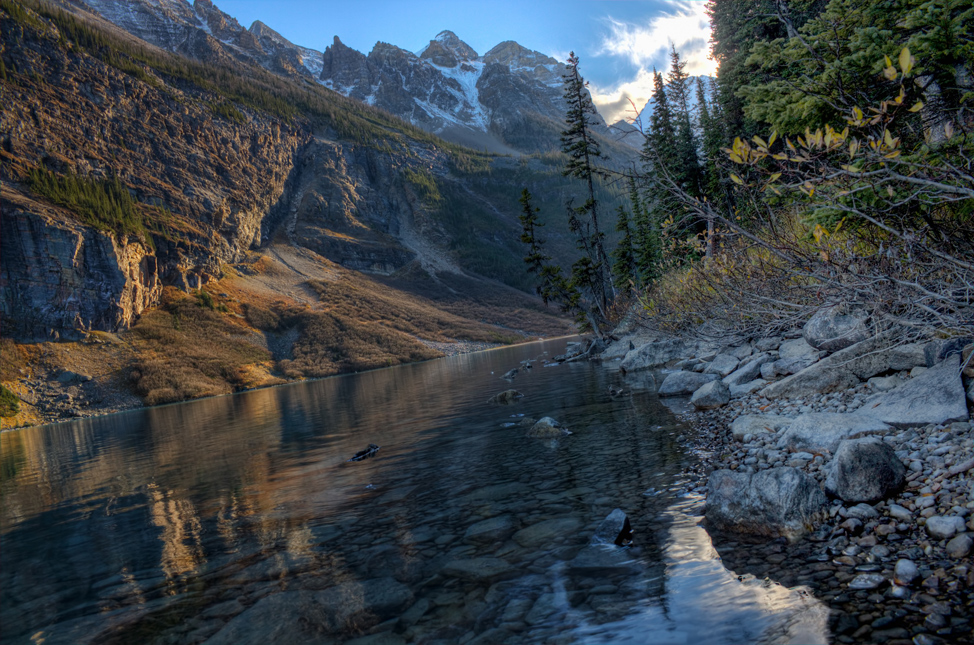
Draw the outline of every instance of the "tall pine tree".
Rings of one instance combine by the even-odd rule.
[[[617,210],[617,220],[616,231],[622,233],[622,237],[612,254],[614,258],[612,269],[614,284],[618,292],[630,295],[633,289],[633,284],[636,279],[636,263],[632,229],[630,225],[629,215],[621,204]]]

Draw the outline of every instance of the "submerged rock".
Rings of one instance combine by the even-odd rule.
[[[495,395],[487,402],[506,404],[512,403],[523,397],[524,395],[516,390],[509,389]]]
[[[827,505],[827,499],[815,480],[794,468],[785,467],[771,469],[752,474],[740,473],[727,470],[718,470],[710,475],[706,508],[706,519],[716,529],[770,537],[784,537],[794,540],[812,529]]]
[[[598,541],[623,546],[631,544],[633,535],[629,519],[625,512],[618,508],[616,508],[602,521],[596,530],[594,538]]]
[[[351,462],[360,461],[375,456],[381,447],[371,442],[367,448],[357,452],[347,461]]]
[[[512,380],[516,377],[519,372],[519,368],[513,368],[507,372],[500,378],[507,380]]]
[[[565,428],[556,420],[550,417],[543,417],[532,425],[527,434],[531,437],[558,437],[572,434],[569,430]]]

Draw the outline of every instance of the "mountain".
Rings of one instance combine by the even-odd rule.
[[[258,20],[247,29],[208,0],[195,0],[192,6],[183,0],[85,0],[87,6],[120,28],[163,49],[206,62],[217,62],[229,58],[257,65],[283,76],[317,82],[342,94],[384,110],[445,139],[471,148],[505,154],[558,151],[565,112],[561,76],[565,66],[555,59],[511,41],[502,42],[482,56],[450,31],[442,31],[416,54],[388,43],[378,42],[367,55],[345,46],[337,35],[323,53],[294,44]],[[634,160],[630,147],[616,143],[618,137],[598,116],[595,130],[610,150],[613,164],[621,168]]]

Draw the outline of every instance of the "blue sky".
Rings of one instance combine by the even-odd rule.
[[[611,122],[626,115],[630,98],[640,109],[650,96],[652,68],[667,68],[670,43],[674,44],[687,61],[690,74],[712,74],[715,66],[709,58],[709,30],[703,0],[482,0],[478,2],[455,0],[213,0],[218,7],[248,27],[255,20],[260,20],[298,45],[324,50],[336,35],[347,45],[367,54],[379,40],[416,52],[442,30],[451,30],[481,54],[504,40],[511,40],[564,61],[573,49],[581,60],[582,73],[589,82],[600,111]]]

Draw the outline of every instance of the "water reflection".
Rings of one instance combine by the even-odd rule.
[[[674,439],[680,429],[654,396],[646,392],[610,399],[608,385],[621,385],[618,374],[589,363],[527,370],[513,383],[526,397],[511,407],[486,403],[489,396],[510,386],[498,376],[525,359],[564,350],[564,340],[483,353],[0,435],[3,504],[0,513],[0,634],[5,642],[211,642],[342,642],[379,630],[389,642],[449,643],[476,638],[483,642],[605,642],[665,608],[671,635],[696,622],[719,597],[724,611],[711,615],[711,624],[750,640],[778,624],[762,617],[783,612],[777,605],[760,605],[754,593],[728,594],[721,581],[728,574],[708,551],[674,554],[675,545],[690,545],[671,489],[685,458]],[[633,520],[637,546],[623,550],[589,546],[595,527],[615,507],[623,508]],[[526,437],[518,416],[554,416],[574,431],[570,437],[545,441]],[[375,458],[352,464],[345,460],[371,442],[383,447]],[[696,542],[710,544],[701,528]],[[696,561],[703,569],[679,568]],[[643,495],[650,486],[663,494]]]

